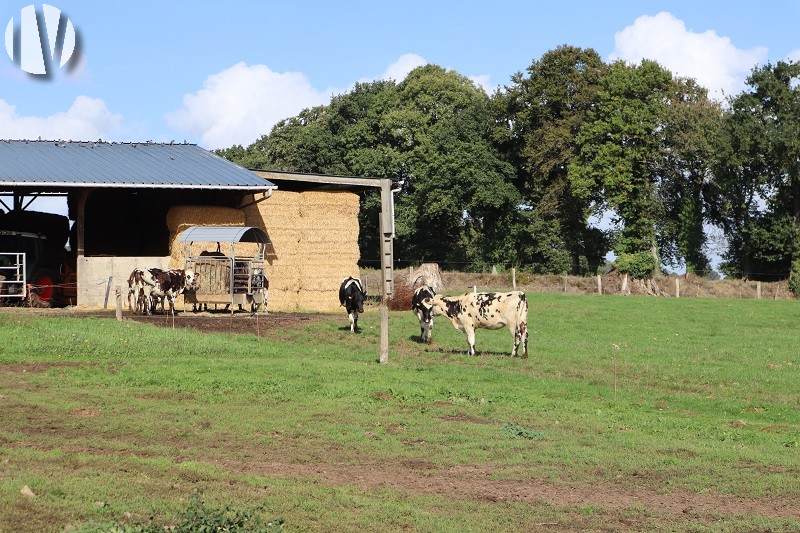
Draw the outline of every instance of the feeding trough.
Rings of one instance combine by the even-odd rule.
[[[265,248],[269,241],[268,234],[256,227],[206,226],[192,226],[180,234],[177,241],[184,244],[185,268],[194,271],[198,287],[193,291],[187,291],[184,295],[184,302],[201,306],[210,304],[230,306],[231,312],[246,305],[254,312],[267,307],[268,281],[265,274]]]

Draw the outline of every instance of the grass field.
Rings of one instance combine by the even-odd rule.
[[[360,318],[361,334],[350,334],[344,313],[291,329],[271,329],[262,336],[200,333],[103,318],[82,318],[3,312],[0,320],[0,532],[135,530],[145,524],[174,525],[194,495],[201,494],[206,510],[243,510],[267,522],[281,519],[285,531],[800,531],[800,353],[797,348],[800,306],[794,301],[576,296],[529,294],[530,358],[510,358],[512,339],[507,330],[477,332],[478,357],[465,356],[466,337],[438,317],[430,347],[418,342],[419,329],[412,312],[390,312],[390,364],[379,365],[379,313],[373,307]]]

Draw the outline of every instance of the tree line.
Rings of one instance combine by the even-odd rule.
[[[550,51],[510,78],[510,83],[489,95],[461,73],[430,64],[415,69],[402,81],[360,83],[347,93],[333,96],[329,104],[310,108],[282,121],[250,146],[234,146],[216,152],[246,168],[404,179],[405,186],[395,197],[395,257],[453,265],[465,270],[483,270],[496,264],[537,273],[593,274],[610,250],[616,255],[615,267],[636,277],[647,277],[664,266],[701,274],[710,270],[708,227],[723,235],[721,272],[728,276],[770,280],[788,278],[800,265],[800,62],[781,62],[754,67],[742,92],[717,103],[695,80],[677,77],[654,61],[604,63],[595,50],[563,45]],[[374,193],[364,193],[361,204],[359,241],[363,263],[378,262],[378,215],[381,199]],[[597,220],[610,214],[612,224],[601,227]]]

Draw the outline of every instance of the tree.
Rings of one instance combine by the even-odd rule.
[[[613,210],[616,218],[623,226],[615,241],[614,248],[617,256],[625,254],[652,254],[656,265],[660,264],[656,240],[656,226],[658,211],[656,188],[660,178],[662,137],[659,133],[664,127],[664,108],[668,100],[672,79],[671,74],[653,61],[643,60],[639,66],[630,66],[620,61],[613,63],[601,81],[601,89],[597,104],[589,113],[589,120],[581,130],[578,139],[580,155],[569,167],[570,179],[577,191],[582,191],[586,197],[593,197],[598,189],[603,191],[602,202],[597,208],[606,207]]]
[[[692,79],[674,79],[664,110],[664,118],[662,154],[657,172],[660,176],[657,191],[660,213],[657,219],[657,240],[661,254],[661,262],[675,267],[684,262],[687,271],[702,276],[711,264],[703,250],[706,240],[704,224],[708,218],[709,184],[711,177],[711,162],[714,151],[713,143],[722,120],[722,107],[708,99],[707,90],[701,87]]]
[[[605,250],[598,255],[596,251],[603,233],[590,230],[587,223],[593,203],[599,202],[599,188],[574,188],[568,172],[569,165],[578,155],[577,137],[597,99],[606,66],[594,50],[561,45],[557,50],[548,52],[528,66],[526,78],[520,72],[512,77],[512,86],[496,96],[499,112],[495,137],[517,167],[519,174],[519,186],[525,202],[532,208],[528,215],[536,236],[549,251],[561,250],[569,258],[565,266],[562,254],[536,253],[525,258],[537,266],[543,260],[548,262],[534,269],[555,272],[569,271],[578,275],[590,254],[596,269]]]
[[[717,143],[714,186],[719,198],[714,207],[714,221],[724,228],[729,243],[724,270],[726,274],[769,279],[788,275],[793,262],[800,258],[800,138],[800,63],[779,62],[755,68],[747,80],[748,90],[733,98]]]

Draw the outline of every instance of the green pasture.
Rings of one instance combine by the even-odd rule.
[[[615,489],[621,494],[694,495],[729,501],[797,501],[800,490],[800,357],[798,345],[799,304],[793,301],[576,296],[529,294],[529,359],[511,358],[512,338],[507,330],[477,332],[478,357],[467,357],[465,336],[437,317],[430,347],[418,342],[419,328],[411,312],[390,312],[390,363],[379,365],[379,311],[370,307],[360,320],[361,334],[350,334],[345,313],[295,330],[269,330],[264,336],[208,334],[110,319],[0,313],[0,531],[131,531],[145,523],[172,524],[194,494],[201,493],[208,507],[247,510],[267,521],[282,519],[284,531],[796,531],[800,520],[750,511],[672,512],[642,504],[618,505],[537,498],[483,498],[460,486],[451,492],[377,483],[363,485],[363,472],[417,473],[420,483],[465,470],[497,486],[520,487],[535,481],[558,491]],[[36,497],[20,494],[26,485]]]

